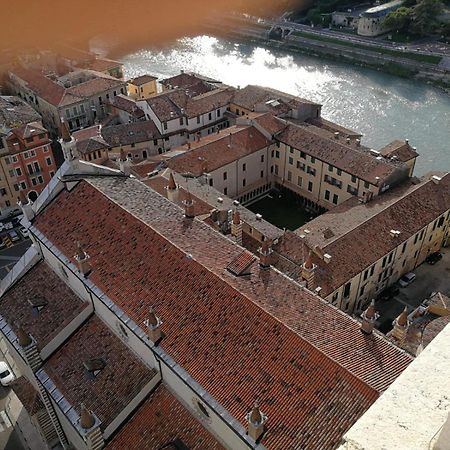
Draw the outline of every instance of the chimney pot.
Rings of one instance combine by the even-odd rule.
[[[95,418],[92,413],[87,409],[83,403],[81,404],[80,421],[80,425],[84,430],[88,430],[94,426],[96,421]]]
[[[149,314],[148,318],[144,323],[147,327],[147,333],[149,338],[154,344],[158,343],[162,336],[161,326],[162,322],[156,315],[153,307],[149,307]]]
[[[369,306],[361,315],[362,320],[361,327],[361,331],[365,334],[370,335],[368,334],[372,334],[376,320],[379,318],[379,314],[376,312],[375,307],[375,301],[373,298]]]
[[[265,240],[266,241],[263,241],[260,250],[259,248],[260,266],[261,268],[266,269],[270,267],[272,250],[272,241],[270,240]]]
[[[253,406],[251,411],[247,414],[246,418],[248,423],[248,434],[255,442],[259,440],[264,432],[264,428],[267,417],[261,411],[257,402],[255,402]]]
[[[18,330],[17,331],[17,337],[19,345],[23,348],[27,347],[28,346],[32,343],[32,340],[29,334],[24,330],[22,326],[19,326]]]
[[[77,261],[79,270],[83,275],[84,277],[88,276],[92,269],[92,268],[89,262],[90,257],[86,253],[82,247],[80,242],[77,242],[77,252],[75,256],[75,260]]]
[[[187,191],[186,199],[183,203],[185,208],[185,217],[191,219],[195,217],[194,208],[194,204],[190,191]]]

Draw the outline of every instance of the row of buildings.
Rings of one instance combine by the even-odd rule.
[[[125,83],[125,95],[114,91],[91,126],[79,127],[66,117],[56,126],[65,160],[36,200],[20,199],[32,246],[0,284],[0,347],[18,379],[13,387],[36,431],[35,448],[55,447],[86,449],[170,448],[179,449],[336,449],[343,441],[349,450],[360,437],[351,427],[378,406],[398,377],[408,378],[435,349],[433,337],[447,324],[441,298],[411,315],[399,315],[388,338],[376,330],[378,316],[372,298],[434,251],[449,244],[450,202],[450,173],[435,173],[417,179],[413,174],[417,151],[406,141],[397,141],[377,151],[361,144],[362,135],[321,118],[321,105],[265,87],[251,86],[236,89],[196,74],[182,73],[155,86],[155,77],[143,76]],[[245,207],[272,192],[283,192],[317,217],[292,232],[280,229]],[[413,331],[417,322],[427,323],[428,332],[419,335]],[[442,426],[446,417],[435,414],[432,419]],[[436,400],[440,394],[433,390],[428,398]],[[397,436],[412,432],[397,429]],[[34,97],[26,99],[37,108]]]

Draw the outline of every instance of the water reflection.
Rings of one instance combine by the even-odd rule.
[[[379,72],[302,55],[268,50],[261,47],[227,41],[206,36],[182,39],[162,49],[142,50],[124,58],[126,76],[131,77],[147,72],[162,77],[174,75],[181,69],[198,72],[232,85],[258,84],[275,88],[322,103],[324,117],[364,133],[364,143],[377,149],[395,139],[409,139],[422,155],[417,164],[417,173],[423,173],[428,170],[450,170],[450,97],[440,91],[420,82],[401,79]]]

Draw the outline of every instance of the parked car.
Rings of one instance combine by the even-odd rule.
[[[13,373],[5,361],[0,361],[0,381],[3,386],[8,386],[15,378],[15,377]]]
[[[26,227],[21,226],[19,229],[20,232],[24,238],[27,238],[29,235],[28,229],[24,228]]]
[[[8,234],[12,242],[16,242],[16,241],[20,240],[20,238],[18,234],[15,230],[10,230]]]
[[[389,300],[390,299],[394,297],[399,293],[399,289],[397,285],[394,284],[385,289],[379,294],[378,299],[378,300],[383,301]]]
[[[4,228],[7,229],[13,229],[13,224],[10,222],[5,222],[4,224]]]
[[[426,259],[426,262],[431,265],[433,265],[435,264],[442,259],[442,254],[439,252],[433,252],[435,253],[431,253]]]
[[[416,278],[416,274],[412,272],[408,272],[399,279],[398,283],[400,287],[406,287],[412,283]]]

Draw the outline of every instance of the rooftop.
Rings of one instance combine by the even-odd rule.
[[[396,140],[384,147],[380,151],[381,155],[388,158],[393,158],[403,162],[406,162],[410,160],[419,156],[415,149],[416,148],[411,147],[407,141]]]
[[[312,156],[373,184],[377,185],[398,170],[397,166],[383,159],[377,159],[373,156],[362,150],[350,145],[346,145],[338,140],[328,139],[317,134],[305,127],[290,124],[277,138],[285,144],[304,151]]]
[[[133,144],[134,143],[138,143],[152,141],[157,139],[161,139],[161,136],[153,121],[147,119],[147,121],[115,125],[101,128],[101,134],[104,140],[112,147],[124,146]]]
[[[107,446],[106,450],[151,449],[159,449],[178,438],[191,450],[223,450],[222,445],[217,442],[213,436],[208,433],[202,425],[162,383],[157,387],[134,415]]]
[[[21,281],[9,289],[2,297],[0,303],[0,313],[16,333],[20,325],[36,339],[39,349],[43,348],[85,308],[89,305],[79,299],[45,262],[41,261],[25,274]]]
[[[126,112],[131,115],[137,119],[145,118],[145,114],[143,110],[137,106],[136,101],[133,99],[121,94],[120,94],[110,99],[109,104],[113,107]]]
[[[305,447],[319,443],[322,448],[334,448],[345,431],[410,362],[410,358],[377,334],[366,336],[360,332],[358,323],[293,282],[274,269],[262,270],[255,261],[246,277],[236,277],[225,269],[242,252],[241,248],[199,221],[184,219],[180,209],[137,180],[106,177],[81,182],[70,192],[64,191],[36,218],[36,227],[70,258],[73,253],[73,240],[81,239],[91,257],[93,270],[89,278],[138,324],[142,324],[151,301],[158,316],[162,318],[165,337],[160,345],[241,423],[256,397],[272,422],[261,443],[272,449],[285,448],[290,445]],[[109,211],[106,216],[98,211]]]
[[[192,144],[191,149],[182,154],[175,156],[168,161],[168,166],[175,171],[179,173],[189,173],[195,176],[199,176],[205,172],[210,172],[264,148],[272,144],[265,137],[265,136],[254,127],[244,126],[233,126],[220,131],[219,133],[210,135]]]
[[[23,100],[21,98],[14,96],[0,96],[0,130],[7,130],[21,126],[27,123],[41,120],[41,116]]]
[[[117,417],[130,402],[155,375],[157,370],[147,368],[98,317],[93,316],[82,325],[44,364],[42,368],[65,398],[74,409],[78,411],[82,402],[88,409],[93,411],[102,422],[101,426],[103,430]],[[96,375],[89,373],[89,361],[95,359],[102,359],[105,364],[103,369]]]
[[[158,78],[154,76],[148,74],[144,74],[137,77],[128,81],[128,83],[132,84],[136,86],[140,86],[153,81],[156,81]]]

